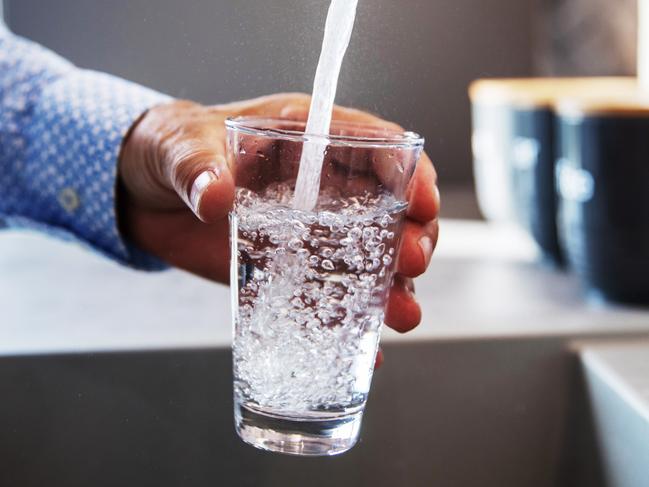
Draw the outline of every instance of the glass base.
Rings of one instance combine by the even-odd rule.
[[[362,417],[362,410],[354,413],[338,417],[322,419],[315,418],[311,419],[283,417],[260,412],[239,404],[235,404],[235,424],[237,432],[243,441],[259,449],[291,455],[304,456],[328,456],[340,454],[349,450],[356,444],[359,434]]]

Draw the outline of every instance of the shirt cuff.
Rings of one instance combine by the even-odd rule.
[[[85,70],[74,70],[45,87],[35,106],[30,130],[26,161],[35,166],[23,172],[36,180],[25,186],[33,189],[32,198],[41,221],[72,233],[105,255],[131,267],[147,270],[156,270],[166,267],[161,261],[135,248],[124,240],[118,231],[116,203],[117,163],[124,137],[137,119],[147,110],[153,106],[171,101],[170,97],[127,81],[102,73]]]

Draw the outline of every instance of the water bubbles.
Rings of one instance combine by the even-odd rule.
[[[320,254],[323,258],[327,259],[331,258],[334,252],[331,248],[327,247],[325,247],[320,250]]]
[[[380,240],[376,239],[370,239],[365,242],[364,246],[365,250],[371,253],[373,253],[378,245],[379,245]]]
[[[381,224],[392,225],[401,219],[405,209],[387,195],[364,195],[352,198],[342,198],[336,192],[321,195],[316,212],[304,212],[292,209],[290,187],[270,189],[262,198],[247,190],[237,190],[234,218],[239,232],[237,254],[240,272],[246,276],[234,309],[237,317],[234,346],[235,394],[244,401],[253,401],[258,405],[294,411],[347,407],[354,401],[363,401],[367,391],[358,379],[358,370],[371,370],[371,358],[367,358],[367,350],[374,350],[383,315],[383,299],[392,274],[388,270],[395,252],[388,242],[395,234]]]
[[[318,220],[321,225],[325,227],[330,227],[332,223],[336,220],[336,216],[333,212],[324,211],[320,213],[319,220]]]
[[[302,233],[307,230],[305,224],[299,221],[293,221],[292,224],[292,230],[295,234]]]
[[[382,265],[382,261],[379,259],[376,258],[366,261],[365,265],[365,269],[368,273],[371,272],[378,270]],[[375,274],[371,274],[371,276],[375,278]]]
[[[288,242],[288,247],[290,250],[297,251],[303,247],[303,243],[300,239],[294,238]],[[277,242],[274,242],[271,240],[272,244]]]
[[[354,226],[348,233],[348,237],[353,240],[356,241],[361,239],[362,237],[362,231],[360,227]]]

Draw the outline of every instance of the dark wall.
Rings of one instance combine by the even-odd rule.
[[[309,91],[315,70],[328,0],[95,0],[6,0],[6,18],[15,31],[45,44],[84,67],[105,70],[180,97],[191,98],[205,103],[229,101],[277,91],[295,90]],[[471,171],[469,106],[466,94],[467,84],[474,78],[488,76],[527,75],[532,71],[533,22],[536,0],[361,0],[357,28],[343,73],[338,101],[375,111],[427,136],[429,153],[436,163],[444,184],[470,181]]]

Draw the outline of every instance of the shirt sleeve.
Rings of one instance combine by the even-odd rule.
[[[134,122],[150,107],[170,101],[169,97],[138,85],[103,73],[79,69],[57,55],[34,43],[13,35],[0,25],[0,217],[5,226],[38,229],[67,240],[76,240],[126,265],[151,270],[165,267],[161,262],[128,244],[119,233],[116,212],[117,163],[123,139]]]

